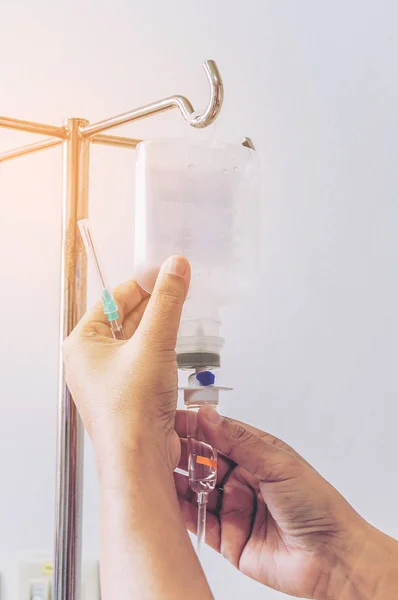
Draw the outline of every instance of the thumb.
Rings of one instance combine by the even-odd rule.
[[[200,429],[206,440],[216,449],[262,481],[283,481],[297,474],[297,468],[301,462],[291,449],[280,440],[244,424],[222,416],[210,406],[206,406],[200,409],[199,418]]]
[[[152,294],[136,334],[146,337],[150,343],[162,351],[175,351],[177,336],[182,310],[188,290],[190,281],[190,266],[188,260],[180,256],[172,256],[165,262],[160,271]]]

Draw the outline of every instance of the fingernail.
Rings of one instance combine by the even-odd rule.
[[[164,271],[169,274],[183,278],[187,271],[187,260],[180,256],[173,256],[166,260],[164,267]]]
[[[222,418],[221,416],[214,408],[210,407],[205,407],[204,412],[205,410],[205,415],[208,421],[214,425],[216,425],[220,423]]]

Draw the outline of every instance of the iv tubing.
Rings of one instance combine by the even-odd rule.
[[[205,542],[206,526],[206,514],[208,498],[208,492],[201,492],[197,494],[198,510],[197,533],[197,554],[200,555],[201,550]]]

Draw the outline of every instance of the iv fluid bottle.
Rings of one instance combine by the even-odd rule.
[[[251,290],[259,272],[260,184],[259,164],[256,152],[241,145],[225,144],[212,144],[187,140],[170,139],[143,142],[137,145],[134,256],[134,267],[137,280],[145,290],[152,291],[155,273],[170,255],[183,255],[189,259],[192,269],[191,284],[181,323],[177,345],[177,355],[180,368],[212,368],[220,366],[220,353],[223,341],[220,335],[220,308]]]

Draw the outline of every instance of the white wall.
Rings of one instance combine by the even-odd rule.
[[[217,59],[225,81],[226,103],[218,123],[218,136],[237,141],[243,135],[253,136],[265,170],[265,219],[263,230],[268,265],[257,298],[227,314],[224,329],[228,342],[224,357],[224,379],[236,387],[224,411],[279,435],[305,455],[372,523],[398,537],[396,456],[398,319],[397,233],[398,71],[397,5],[394,1],[336,0],[332,4],[313,0],[202,1],[198,2],[117,0],[55,3],[48,0],[2,0],[0,27],[0,114],[58,124],[68,115],[99,119],[174,93],[185,93],[199,107],[207,103],[207,85],[199,67],[205,58]],[[52,548],[56,398],[56,368],[61,162],[60,150],[52,150],[0,166],[1,335],[0,340],[0,565],[3,599],[12,600],[16,597],[16,566],[19,553]],[[93,226],[100,245],[109,249],[106,266],[113,283],[131,276],[133,152],[95,147],[92,151],[91,193]],[[210,550],[202,558],[216,598],[283,598],[237,573]],[[98,555],[98,490],[90,448],[86,455],[84,553]],[[126,129],[132,136],[181,135],[186,128],[178,114],[170,113]],[[35,139],[31,136],[1,131],[0,150]],[[241,347],[252,350],[240,357]]]

